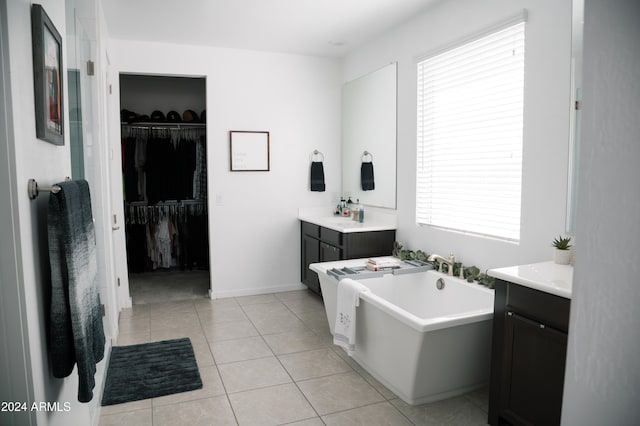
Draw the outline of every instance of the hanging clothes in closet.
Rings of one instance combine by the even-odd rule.
[[[206,148],[204,128],[196,128],[150,127],[142,125],[123,125],[123,176],[125,201],[147,201],[151,204],[172,200],[206,199]]]
[[[142,272],[177,267],[181,269],[208,269],[208,226],[206,206],[206,149],[204,128],[190,128],[135,125],[123,125],[123,164],[125,200],[125,215],[127,230],[127,260],[130,272]]]
[[[164,268],[178,267],[182,270],[201,269],[208,269],[209,252],[208,247],[208,231],[206,206],[203,202],[185,201],[152,206],[141,203],[130,203],[125,209],[125,217],[127,229],[127,245],[128,263],[130,272],[144,272]]]

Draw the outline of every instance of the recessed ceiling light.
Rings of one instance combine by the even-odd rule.
[[[345,45],[346,43],[343,41],[329,41],[328,43],[333,46],[336,47],[340,47]]]

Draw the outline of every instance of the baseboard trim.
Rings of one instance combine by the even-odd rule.
[[[267,287],[239,289],[226,291],[221,291],[217,292],[210,288],[209,292],[210,298],[213,299],[248,296],[267,294],[299,290],[302,290],[308,288],[302,284],[290,284],[286,285],[271,287]]]

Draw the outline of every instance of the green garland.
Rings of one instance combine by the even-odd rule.
[[[397,241],[394,244],[393,255],[401,260],[416,260],[427,263],[431,263],[437,270],[438,266],[438,261],[428,262],[429,255],[425,252],[421,250],[413,251],[414,250],[403,249],[403,244]],[[481,273],[480,269],[474,265],[463,268],[463,275],[467,282],[471,283],[475,281],[479,284],[492,289],[494,288],[494,278],[485,273]],[[453,267],[453,275],[459,278],[462,265],[462,262],[456,262]],[[443,263],[443,271],[448,272],[449,265]]]

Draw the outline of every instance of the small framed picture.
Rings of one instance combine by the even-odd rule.
[[[36,134],[38,138],[56,145],[64,145],[64,118],[63,85],[62,42],[60,35],[41,5],[33,3],[31,13],[35,101],[36,123]]]
[[[268,131],[230,131],[230,171],[270,171],[270,144]]]

